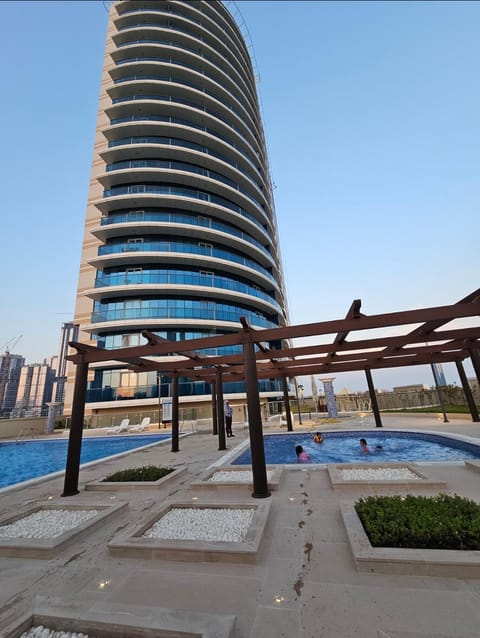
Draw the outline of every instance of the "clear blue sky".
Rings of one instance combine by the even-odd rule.
[[[259,76],[259,89],[269,153],[292,324],[343,318],[354,298],[361,298],[363,313],[372,314],[454,303],[478,286],[480,91],[478,79],[480,2],[282,2],[254,0],[236,2],[250,35]],[[2,250],[4,269],[1,284],[0,347],[23,334],[14,351],[33,363],[57,352],[61,324],[73,316],[108,11],[102,1],[4,2],[0,3],[2,29],[2,133],[1,174],[3,179]],[[373,373],[377,388],[410,383],[434,383],[428,366]],[[363,373],[340,374],[334,388],[367,389]],[[445,367],[447,382],[459,382],[453,365]]]

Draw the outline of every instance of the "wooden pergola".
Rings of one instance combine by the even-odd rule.
[[[200,380],[211,384],[214,421],[214,434],[218,435],[219,449],[226,449],[223,407],[223,382],[244,381],[246,386],[248,417],[253,479],[253,498],[269,497],[264,450],[258,379],[282,379],[288,430],[292,429],[287,383],[287,379],[305,375],[332,374],[349,371],[365,371],[376,425],[382,427],[371,371],[377,369],[452,362],[456,365],[473,421],[480,420],[463,365],[465,359],[470,358],[480,384],[480,356],[479,352],[480,326],[465,328],[449,328],[448,324],[456,320],[480,316],[480,288],[458,302],[451,305],[367,316],[360,311],[361,300],[353,302],[344,319],[258,330],[252,329],[244,318],[240,319],[241,329],[236,333],[175,342],[166,340],[146,330],[141,332],[148,342],[144,345],[107,351],[88,344],[69,342],[78,353],[66,357],[76,365],[76,371],[69,441],[63,497],[78,494],[78,479],[89,364],[105,362],[121,363],[136,372],[157,371],[172,377],[172,452],[179,451],[178,378]],[[390,332],[403,326],[416,326],[404,334],[347,340],[350,333],[386,329]],[[242,352],[234,355],[205,356],[199,351],[233,345],[242,346]],[[292,339],[308,338],[327,338],[324,344],[293,346]],[[279,348],[271,349],[271,343],[280,344]]]

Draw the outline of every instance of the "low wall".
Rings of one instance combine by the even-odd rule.
[[[0,439],[14,439],[21,433],[27,437],[25,438],[30,438],[39,434],[45,434],[46,430],[47,416],[42,417],[34,417],[10,419],[0,419]]]

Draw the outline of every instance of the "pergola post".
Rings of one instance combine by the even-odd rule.
[[[476,375],[478,382],[480,386],[480,355],[478,350],[479,349],[473,346],[469,348],[469,352],[471,360],[472,365]]]
[[[284,403],[286,413],[287,425],[287,431],[291,432],[293,430],[291,414],[289,398],[288,393],[288,389],[287,378],[284,376],[282,379]]]
[[[75,381],[72,408],[71,422],[65,471],[64,486],[62,497],[72,496],[79,493],[78,484],[83,428],[89,363],[79,362],[76,368]]]
[[[478,410],[467,378],[465,372],[462,361],[455,361],[457,369],[462,385],[463,389],[471,414],[473,422],[479,422],[480,420]]]
[[[173,373],[172,382],[172,443],[171,452],[179,452],[179,403],[178,380],[178,375]]]
[[[253,480],[253,491],[252,496],[255,498],[266,498],[270,496],[268,488],[264,446],[261,415],[256,365],[254,342],[246,341],[243,345],[245,364],[245,376],[247,395],[247,399],[249,430]]]
[[[371,403],[372,409],[373,410],[376,427],[383,427],[382,423],[376,395],[371,373],[370,369],[365,368],[365,373],[367,381]]]
[[[223,400],[223,388],[222,373],[219,367],[216,370],[216,409],[218,440],[219,445],[218,450],[226,450],[227,448],[226,444],[224,411]]]
[[[211,384],[211,388],[212,400],[211,398],[212,406],[212,433],[215,437],[218,433],[217,421],[216,394],[216,380],[212,379],[210,383]]]

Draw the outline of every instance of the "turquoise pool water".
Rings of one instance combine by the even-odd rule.
[[[13,442],[0,442],[0,488],[2,488],[60,471],[65,470],[68,442],[68,438],[58,440],[37,440],[17,443]],[[127,451],[153,444],[170,438],[170,434],[157,435],[139,435],[100,437],[85,437],[82,442],[81,457],[81,464],[109,457]]]
[[[456,461],[480,458],[480,446],[459,440],[435,434],[395,431],[368,431],[322,432],[324,442],[320,444],[313,442],[313,433],[296,433],[264,436],[266,464],[297,464],[295,447],[300,444],[310,456],[313,463],[353,463],[401,461],[407,462],[424,461]],[[251,463],[250,448],[233,460],[231,464],[242,465]],[[370,453],[365,453],[360,447],[359,438],[366,438]],[[376,449],[378,444],[382,449]]]

